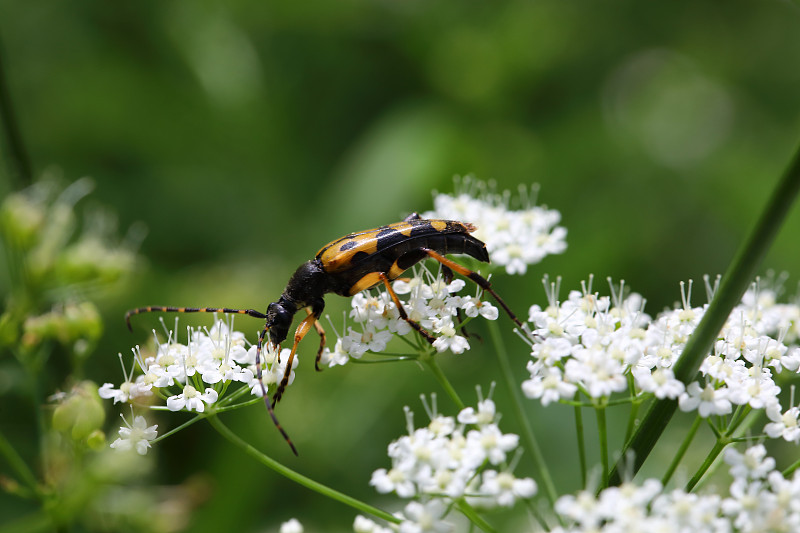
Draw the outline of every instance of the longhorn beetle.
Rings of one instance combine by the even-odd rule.
[[[408,269],[425,258],[433,258],[441,264],[446,278],[453,278],[453,271],[468,278],[493,296],[517,326],[522,327],[521,322],[493,289],[488,280],[477,273],[445,257],[450,254],[466,254],[482,262],[490,262],[485,243],[470,235],[477,228],[472,224],[449,220],[422,219],[414,212],[403,221],[344,236],[322,247],[313,259],[301,265],[291,277],[279,299],[268,306],[266,313],[250,309],[169,307],[165,306],[149,306],[127,311],[125,318],[130,330],[130,316],[147,312],[209,312],[243,314],[266,321],[259,335],[256,354],[257,375],[268,411],[274,423],[295,454],[296,448],[276,417],[273,408],[281,398],[288,383],[294,358],[299,343],[314,325],[320,337],[320,343],[315,362],[317,371],[325,343],[325,333],[318,321],[324,309],[324,295],[330,292],[347,297],[380,284],[385,286],[401,317],[431,345],[435,339],[420,324],[409,318],[390,283]],[[308,313],[296,329],[293,344],[282,379],[270,403],[262,378],[260,356],[267,332],[272,347],[279,350],[281,344],[287,337],[294,315],[303,308]]]

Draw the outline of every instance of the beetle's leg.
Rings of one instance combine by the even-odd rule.
[[[318,315],[313,311],[298,325],[294,337],[294,342],[286,366],[282,379],[273,397],[272,403],[274,408],[276,403],[280,400],[288,384],[292,369],[292,365],[297,349],[299,343],[309,331],[311,327],[318,319]]]
[[[363,290],[368,289],[382,282],[386,287],[387,291],[397,308],[401,318],[411,325],[418,333],[424,337],[426,341],[432,344],[435,340],[419,323],[409,318],[402,304],[390,284],[390,275],[393,280],[405,271],[395,262],[390,269],[389,276],[382,272],[373,272],[369,273],[364,276],[350,288],[349,294],[354,295]]]
[[[129,330],[132,330],[130,319],[133,315],[150,312],[165,312],[188,313],[196,313],[200,312],[213,313],[240,314],[245,314],[249,316],[262,319],[266,318],[265,314],[252,309],[241,309],[219,308],[204,307],[200,308],[164,306],[148,306],[134,309],[127,311],[125,315],[125,320]]]
[[[299,455],[289,436],[282,427],[275,414],[268,394],[262,378],[261,357],[262,349],[264,345],[264,340],[269,328],[266,324],[258,335],[258,340],[255,361],[256,369],[256,373],[261,392],[270,416],[274,424],[289,445],[295,455]],[[280,350],[279,344],[275,349]]]
[[[407,222],[413,220],[419,220],[421,219],[420,215],[416,212],[413,212],[403,219],[403,222]]]
[[[386,275],[382,273],[378,273],[382,282],[383,282],[399,313],[401,318],[404,320],[431,344],[433,344],[436,339],[432,336],[417,322],[409,318],[401,302],[394,291]]]
[[[442,275],[445,282],[445,283],[449,285],[452,281],[454,277],[454,274],[452,270],[448,266],[444,264],[440,264],[441,266]]]
[[[460,274],[468,278],[474,282],[485,291],[490,293],[501,306],[518,327],[523,327],[521,322],[502,299],[491,287],[490,282],[475,272],[455,262],[428,248],[422,248],[423,251],[443,265]]]
[[[320,337],[320,343],[318,351],[316,356],[315,363],[315,368],[317,372],[322,370],[319,365],[321,359],[322,353],[326,344],[326,335],[324,329],[318,319],[314,321],[314,325],[317,332]],[[306,310],[308,315],[310,315],[313,313],[311,309],[307,308]]]

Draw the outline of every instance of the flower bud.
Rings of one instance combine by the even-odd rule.
[[[10,243],[13,243],[23,249],[28,249],[36,243],[45,220],[46,212],[43,206],[25,194],[19,193],[13,193],[6,198],[0,206],[0,229]]]
[[[97,441],[98,437],[92,434],[101,428],[106,418],[101,399],[97,393],[97,385],[89,381],[84,381],[75,386],[67,396],[56,408],[53,415],[53,428],[63,433],[70,435],[73,440],[80,441],[92,437],[92,442]]]

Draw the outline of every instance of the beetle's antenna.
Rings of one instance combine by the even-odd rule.
[[[214,313],[239,314],[245,314],[254,318],[265,319],[266,315],[256,310],[250,309],[215,308],[207,307],[198,308],[184,307],[157,306],[148,306],[134,309],[127,311],[125,315],[125,319],[128,329],[132,332],[132,328],[130,320],[132,316],[143,313],[154,312],[197,313],[195,312]]]
[[[268,412],[274,424],[286,441],[295,455],[299,455],[293,443],[288,435],[281,425],[276,416],[271,402],[262,378],[261,358],[261,354],[264,343],[264,339],[270,327],[266,323],[259,334],[255,361],[257,373],[257,377],[263,398],[265,402]]]

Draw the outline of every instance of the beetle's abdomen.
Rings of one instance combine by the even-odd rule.
[[[377,272],[385,273],[391,279],[398,277],[401,273],[426,257],[425,249],[430,249],[442,255],[455,254],[464,254],[469,255],[483,262],[489,262],[489,257],[483,242],[469,234],[476,229],[472,225],[456,221],[434,220],[410,220],[345,236],[325,246],[318,252],[317,257],[326,273],[330,274],[334,285],[329,290],[339,294],[348,294],[351,287],[367,274]]]
[[[488,261],[483,243],[468,235],[476,229],[473,225],[456,221],[413,219],[347,235],[332,242],[320,249],[315,258],[320,260],[325,271],[329,273],[335,273],[350,269],[373,256],[378,255],[396,248],[405,251],[422,247],[428,247],[442,253],[466,253],[482,261]],[[480,244],[471,246],[465,243],[465,236],[467,241]]]

